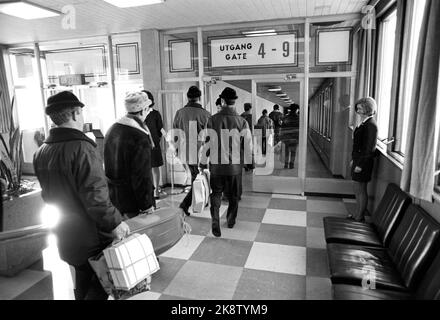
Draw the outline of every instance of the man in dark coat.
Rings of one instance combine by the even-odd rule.
[[[109,182],[110,196],[112,203],[124,214],[129,218],[133,217],[141,213],[151,213],[155,204],[154,197],[154,189],[152,175],[151,152],[154,145],[150,132],[144,123],[149,105],[152,103],[148,98],[147,94],[140,92],[135,92],[127,95],[125,99],[125,106],[128,113],[112,125],[105,137],[104,144],[104,150],[105,172]]]
[[[60,220],[55,230],[60,257],[75,269],[75,296],[76,300],[89,299],[107,299],[108,295],[104,291],[88,262],[88,258],[96,255],[112,242],[113,238],[121,239],[129,233],[129,226],[122,221],[121,213],[110,202],[106,178],[104,172],[101,159],[96,149],[96,144],[82,132],[84,121],[82,111],[83,105],[72,92],[65,91],[49,97],[46,112],[57,127],[50,129],[49,137],[34,155],[34,168],[42,189],[42,197],[45,202],[56,207],[60,213]]]
[[[283,119],[283,121],[280,132],[280,139],[285,145],[285,156],[284,163],[285,161],[284,169],[293,169],[295,161],[297,148],[299,141],[299,127],[300,123],[299,118],[299,111],[300,107],[296,104],[292,104],[290,107],[286,108],[286,114]]]
[[[207,126],[209,139],[210,143],[213,135],[217,138],[217,144],[209,144],[207,143],[201,153],[203,156],[209,153],[210,167],[210,185],[212,190],[211,197],[211,202],[212,232],[214,236],[221,237],[219,211],[222,194],[226,189],[226,195],[229,201],[227,213],[227,224],[229,228],[233,228],[236,222],[238,207],[238,201],[240,196],[241,190],[242,168],[245,163],[252,164],[252,135],[246,120],[237,113],[234,106],[237,98],[236,92],[234,89],[227,87],[222,92],[220,96],[222,103],[222,108],[220,112],[209,118]],[[209,147],[217,145],[217,150],[209,150]],[[230,133],[225,137],[226,130]],[[200,161],[204,165],[204,158]]]
[[[281,128],[283,121],[283,115],[281,111],[279,109],[279,104],[278,106],[277,104],[273,106],[273,110],[269,115],[269,119],[270,117],[274,124],[274,145],[276,145],[279,141],[279,139]]]
[[[188,166],[191,173],[191,185],[194,181],[199,171],[198,168],[198,155],[202,142],[198,140],[198,135],[206,126],[210,113],[201,106],[200,102],[201,92],[197,86],[191,86],[187,93],[188,102],[187,105],[177,111],[173,123],[173,129],[179,129],[184,134],[184,138],[186,142],[186,148],[183,150],[179,150],[178,157]],[[190,215],[188,210],[192,203],[192,188],[178,207],[188,216]],[[194,128],[194,132],[190,133],[192,127]],[[196,141],[191,141],[193,135]]]

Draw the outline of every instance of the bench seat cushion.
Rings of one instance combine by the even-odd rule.
[[[341,243],[359,245],[364,246],[383,247],[382,243],[377,234],[373,225],[366,223],[362,223],[342,218],[332,217],[324,217],[324,224],[325,238],[327,243]]]
[[[362,287],[363,280],[368,279],[368,274],[373,274],[369,271],[374,269],[375,275],[375,281],[376,289],[385,289],[408,292],[405,286],[386,250],[381,248],[355,246],[340,244],[327,244],[331,279],[333,284],[349,284]]]

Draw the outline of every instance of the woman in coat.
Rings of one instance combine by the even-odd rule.
[[[357,206],[356,216],[349,215],[348,218],[353,219],[360,222],[364,221],[365,212],[367,208],[368,202],[367,184],[371,179],[373,169],[378,131],[377,125],[375,119],[372,117],[376,114],[377,104],[373,98],[368,97],[359,100],[355,105],[355,110],[361,120],[360,125],[355,129],[353,139],[353,146],[351,168],[352,179],[354,182],[354,190],[356,198]]]

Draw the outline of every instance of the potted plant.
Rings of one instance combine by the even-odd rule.
[[[0,275],[12,276],[40,260],[42,256],[41,252],[47,245],[47,234],[41,228],[40,214],[44,204],[41,198],[41,192],[35,188],[34,184],[28,181],[22,180],[23,149],[22,148],[22,133],[13,116],[15,99],[13,98],[10,108],[11,112],[10,125],[10,130],[8,134],[8,144],[5,138],[1,135],[0,148],[0,175],[2,191],[3,210],[0,221],[0,256],[4,257],[0,264]]]

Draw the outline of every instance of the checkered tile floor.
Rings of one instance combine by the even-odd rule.
[[[153,275],[151,291],[138,295],[136,299],[221,299],[248,300],[273,299],[279,300],[308,299],[318,300],[331,298],[331,290],[322,218],[326,216],[344,216],[354,208],[353,200],[254,193],[244,193],[239,205],[237,223],[233,229],[227,229],[225,218],[227,203],[223,203],[220,212],[222,216],[221,227],[222,235],[219,239],[212,235],[209,208],[200,214],[193,214],[185,219],[192,226],[192,232],[181,239],[179,243],[159,257],[161,269]],[[159,202],[159,206],[177,206],[184,195],[177,195]]]

